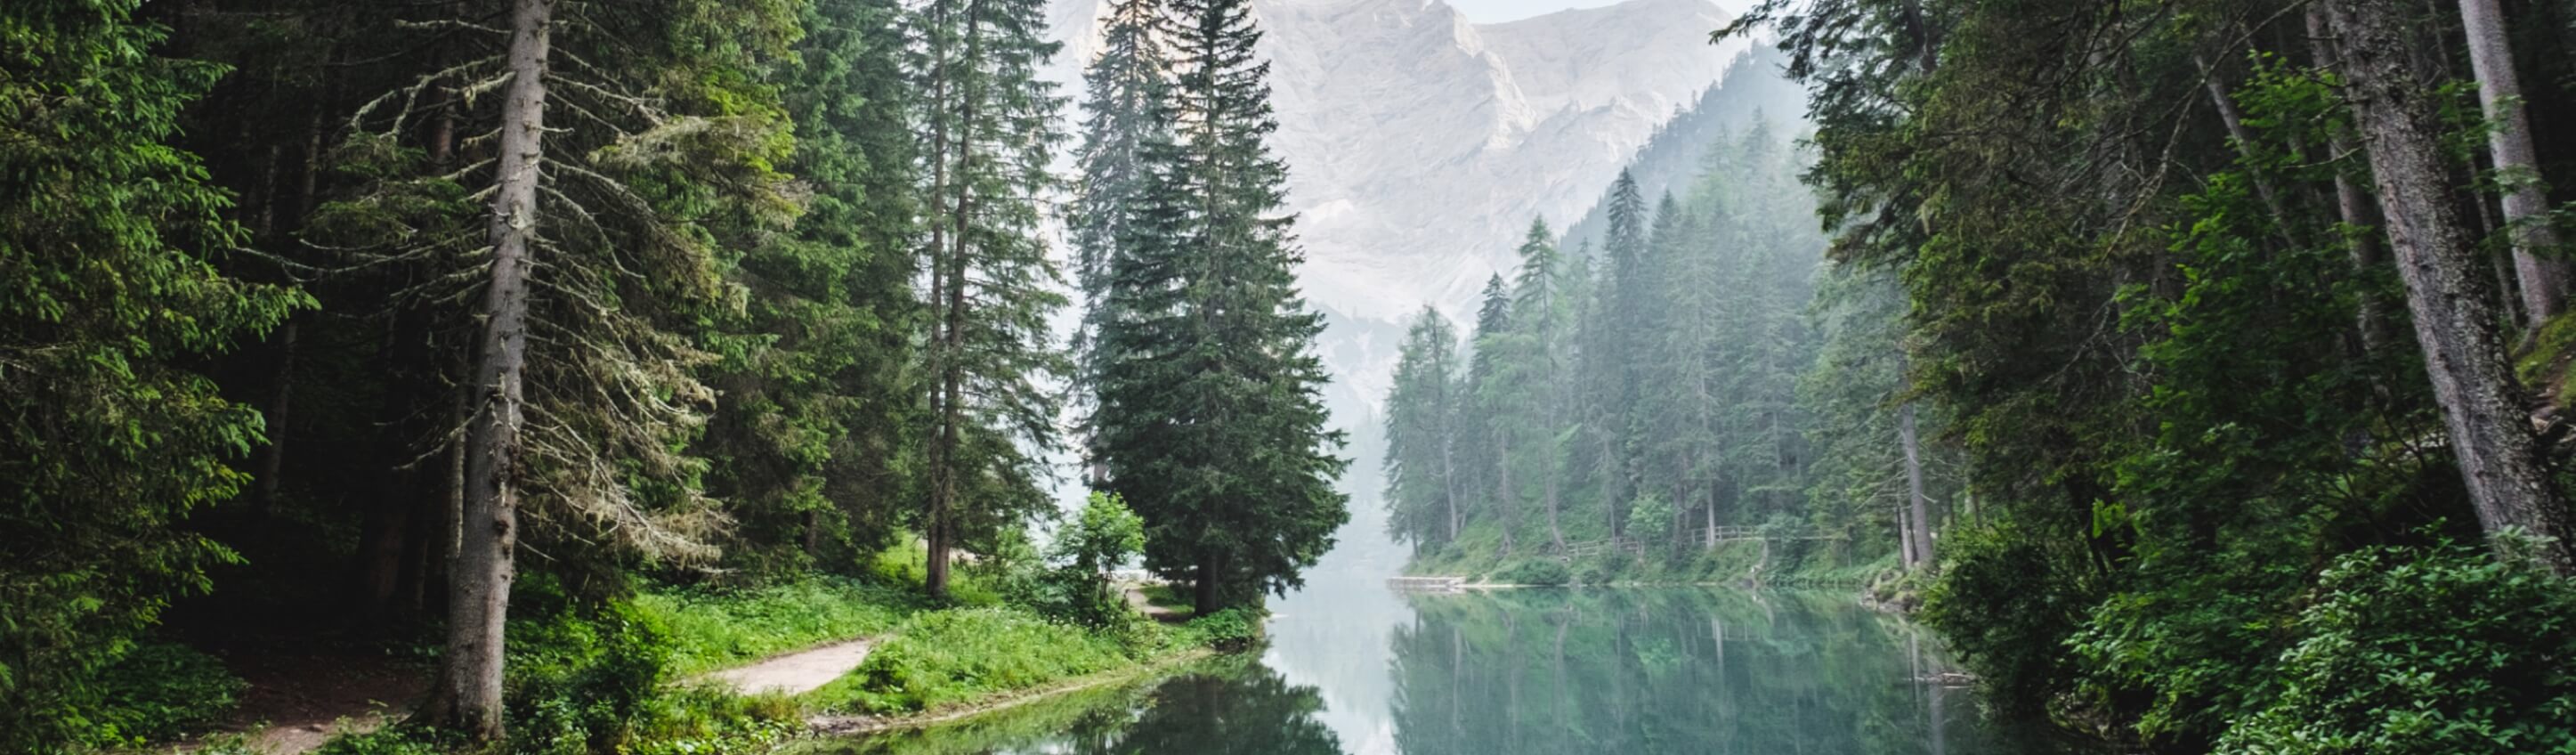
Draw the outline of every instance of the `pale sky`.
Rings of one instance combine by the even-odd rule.
[[[1450,4],[1475,23],[1490,23],[1522,19],[1565,9],[1595,7],[1615,4],[1621,0],[1446,0]]]

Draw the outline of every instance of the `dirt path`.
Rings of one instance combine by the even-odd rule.
[[[400,716],[425,692],[428,670],[417,665],[391,661],[381,654],[228,651],[223,654],[226,664],[251,684],[220,731],[240,734],[254,751],[276,755],[296,755],[314,750],[336,733],[371,731]],[[179,743],[174,750],[190,753],[208,744],[205,738]]]
[[[773,692],[794,695],[817,689],[856,669],[872,649],[875,640],[859,639],[821,646],[764,660],[750,665],[710,673],[698,678],[722,682],[742,694]]]

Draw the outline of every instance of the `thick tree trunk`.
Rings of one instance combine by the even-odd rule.
[[[1457,539],[1460,522],[1457,500],[1456,465],[1454,459],[1454,441],[1444,434],[1442,445],[1442,467],[1444,502],[1446,513],[1447,543],[1454,543]]]
[[[1928,500],[1920,456],[1920,446],[1916,429],[1916,410],[1913,403],[1907,401],[1899,410],[1899,438],[1905,462],[1908,490],[1908,507],[1912,526],[1907,529],[1906,535],[1909,539],[1910,563],[1929,566],[1933,563],[1935,554]]]
[[[2507,366],[2504,343],[2493,307],[2496,296],[2477,268],[2479,262],[2452,201],[2457,188],[2445,166],[2437,101],[2410,70],[2407,55],[2411,33],[2395,0],[2333,0],[2331,22],[2342,41],[2350,99],[2370,157],[2419,342],[2454,453],[2483,528],[2491,535],[2516,527],[2551,536],[2568,536],[2566,508],[2552,491],[2522,407],[2523,397]],[[2568,545],[2563,539],[2541,555],[2548,567],[2564,575],[2569,570]]]
[[[516,532],[516,476],[523,414],[523,377],[539,172],[543,162],[544,110],[553,0],[515,0],[507,62],[511,76],[502,105],[498,171],[488,231],[493,250],[478,362],[472,386],[479,394],[466,437],[465,493],[458,555],[450,576],[449,622],[440,676],[422,713],[430,723],[483,741],[503,736],[502,679],[506,609],[512,581]]]
[[[2489,140],[2494,167],[2507,188],[2501,202],[2507,231],[2514,248],[2514,267],[2528,325],[2534,328],[2564,310],[2569,273],[2568,262],[2552,257],[2558,243],[2557,232],[2547,223],[2548,201],[2541,183],[2528,120],[2501,9],[2496,0],[2459,0],[2472,69],[2477,79],[2482,112],[2491,125]]]

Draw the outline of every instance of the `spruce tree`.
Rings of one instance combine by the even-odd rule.
[[[1101,52],[1087,67],[1082,141],[1074,155],[1079,173],[1067,223],[1075,254],[1077,286],[1084,299],[1084,313],[1073,344],[1077,362],[1074,394],[1090,412],[1097,412],[1096,385],[1102,366],[1099,332],[1111,321],[1110,279],[1123,244],[1161,243],[1159,239],[1129,232],[1126,226],[1158,179],[1156,162],[1171,145],[1170,60],[1162,39],[1169,31],[1163,0],[1117,0],[1102,33]],[[1098,457],[1097,438],[1086,428],[1084,442],[1086,456]],[[1106,470],[1093,458],[1087,475],[1095,486]],[[1097,421],[1087,414],[1082,420],[1087,428]]]
[[[1122,495],[1147,522],[1147,566],[1169,578],[1191,580],[1201,613],[1257,600],[1261,591],[1285,591],[1331,545],[1331,533],[1347,519],[1344,497],[1332,484],[1347,462],[1333,455],[1342,434],[1328,430],[1319,391],[1326,377],[1312,344],[1323,323],[1296,292],[1293,218],[1281,212],[1286,170],[1264,142],[1276,125],[1269,100],[1267,65],[1255,57],[1259,33],[1245,0],[1183,0],[1174,4],[1173,140],[1146,142],[1151,181],[1108,263],[1111,317],[1100,332],[1098,442],[1110,489]]]
[[[1458,335],[1453,325],[1427,304],[1409,328],[1386,400],[1385,434],[1388,445],[1384,459],[1389,536],[1414,545],[1416,551],[1454,541],[1461,523],[1458,430],[1461,370],[1458,358]]]
[[[729,275],[746,293],[746,309],[714,343],[720,360],[709,382],[725,396],[701,445],[711,462],[710,491],[724,499],[738,524],[727,559],[740,566],[776,571],[808,567],[829,550],[840,557],[884,547],[894,511],[880,503],[906,493],[905,458],[918,399],[909,366],[919,309],[913,293],[911,140],[906,118],[910,104],[899,71],[903,43],[893,23],[901,9],[892,0],[820,0],[804,9],[804,34],[785,72],[785,105],[797,128],[796,151],[787,166],[815,189],[793,231],[755,244]]]
[[[911,70],[921,94],[921,124],[929,139],[920,152],[925,194],[923,264],[929,274],[927,305],[930,434],[926,465],[928,496],[916,522],[928,545],[925,591],[945,596],[953,547],[988,540],[1049,508],[1043,452],[1054,447],[1055,400],[1040,382],[1070,370],[1064,355],[1050,347],[1047,317],[1066,302],[1038,225],[1053,185],[1047,166],[1060,135],[1053,124],[1060,104],[1051,84],[1037,77],[1037,68],[1059,45],[1045,40],[1044,3],[1037,0],[936,0],[913,13]]]

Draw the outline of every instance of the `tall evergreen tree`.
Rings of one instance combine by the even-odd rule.
[[[1268,64],[1255,57],[1260,34],[1245,0],[1182,0],[1174,4],[1175,81],[1170,111],[1176,144],[1147,146],[1153,179],[1125,237],[1135,241],[1109,259],[1112,319],[1103,326],[1098,427],[1109,484],[1145,519],[1148,531],[1147,566],[1170,578],[1191,580],[1201,613],[1257,600],[1262,590],[1285,591],[1331,545],[1331,534],[1349,515],[1333,481],[1348,462],[1333,455],[1342,435],[1328,429],[1319,391],[1326,378],[1312,345],[1323,324],[1296,293],[1293,218],[1280,213],[1287,173],[1265,142],[1276,126],[1269,99]]]
[[[1455,327],[1432,307],[1426,306],[1409,328],[1386,400],[1385,432],[1388,445],[1384,459],[1389,536],[1414,544],[1417,551],[1455,541],[1461,522],[1460,454],[1459,429],[1462,370],[1457,351],[1459,344]]]
[[[1047,167],[1060,136],[1054,123],[1060,100],[1036,70],[1059,45],[1045,40],[1044,3],[1036,0],[936,0],[914,13],[912,72],[924,94],[920,100],[926,201],[929,337],[926,344],[932,429],[926,460],[928,496],[917,522],[929,551],[925,589],[933,595],[946,595],[952,548],[991,537],[1049,508],[1043,453],[1054,446],[1055,404],[1040,380],[1070,371],[1064,356],[1049,347],[1048,315],[1066,302],[1055,287],[1061,280],[1038,227],[1053,181]]]
[[[730,275],[746,292],[746,309],[713,350],[721,357],[709,381],[725,398],[701,444],[712,463],[710,486],[739,523],[727,556],[732,563],[772,571],[808,568],[828,552],[845,558],[885,546],[895,511],[878,503],[906,495],[919,388],[911,367],[919,309],[914,294],[912,145],[906,118],[910,104],[899,69],[903,48],[895,23],[901,8],[890,0],[820,0],[804,8],[802,36],[785,76],[785,104],[797,130],[796,152],[786,166],[814,188],[794,232],[772,236],[752,246]]]

